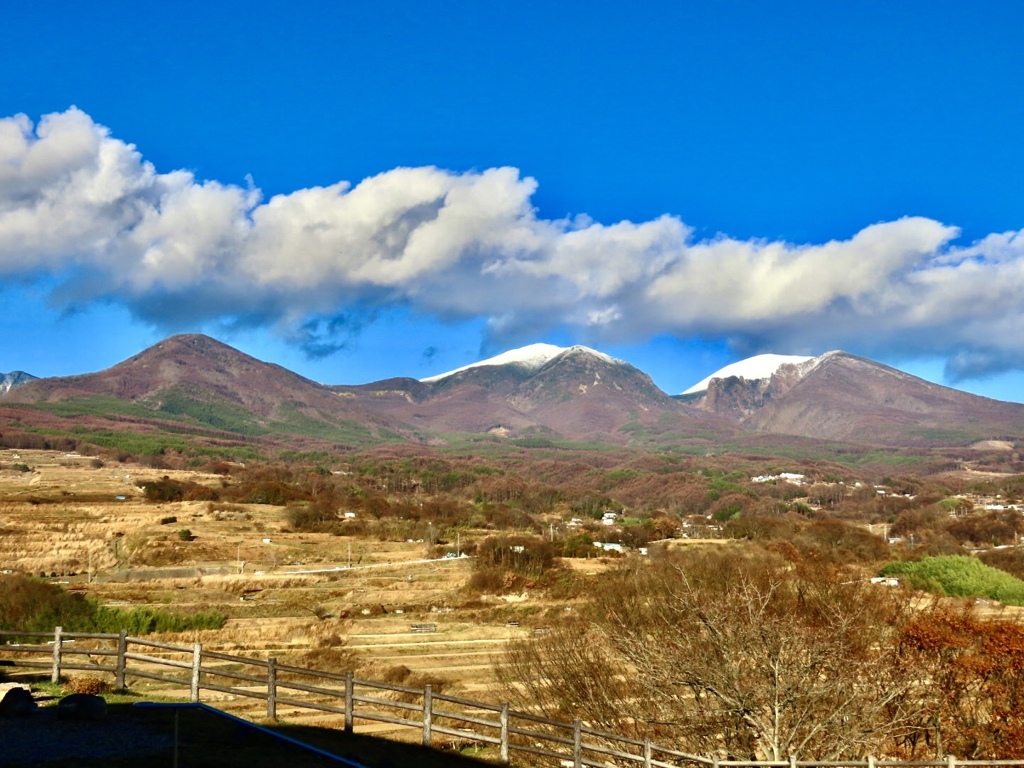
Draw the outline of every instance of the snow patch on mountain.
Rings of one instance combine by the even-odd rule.
[[[736,377],[748,380],[761,380],[768,379],[777,372],[780,367],[787,364],[799,365],[815,359],[810,356],[767,354],[761,354],[725,366],[686,390],[681,394],[686,395],[702,392],[707,390],[711,380],[732,377]]]
[[[0,373],[0,394],[3,394],[20,385],[36,379],[37,377],[33,376],[22,371],[13,371],[9,373]]]
[[[622,363],[608,355],[583,346],[575,346],[567,348],[543,343],[537,343],[520,348],[511,350],[485,360],[463,366],[444,373],[420,379],[421,383],[431,383],[439,381],[455,374],[475,368],[487,366],[517,365],[530,371],[536,371],[562,354],[572,351],[581,351],[610,363]]]

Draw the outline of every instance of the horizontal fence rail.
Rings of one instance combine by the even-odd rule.
[[[130,636],[124,629],[119,634],[69,633],[58,627],[51,633],[0,631],[0,665],[50,671],[51,682],[58,683],[67,670],[113,675],[115,689],[125,690],[127,677],[150,680],[189,690],[189,702],[199,703],[202,690],[265,701],[267,720],[277,720],[278,706],[342,716],[345,732],[353,732],[356,719],[420,730],[424,746],[440,745],[439,735],[452,740],[496,747],[500,761],[508,763],[513,752],[549,759],[559,766],[578,768],[618,768],[625,765],[646,768],[710,767],[715,768],[965,768],[973,766],[1023,766],[1024,760],[961,760],[951,756],[939,761],[898,762],[869,759],[860,761],[738,761],[696,756],[652,743],[590,728],[578,720],[570,723],[510,709],[508,704],[491,704],[434,692],[430,684],[421,689],[355,678],[353,673],[339,674],[282,664],[272,657],[264,660],[204,650],[199,642],[184,647]],[[31,638],[33,642],[11,642]]]

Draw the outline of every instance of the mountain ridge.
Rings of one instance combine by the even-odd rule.
[[[810,356],[780,355],[770,353],[753,356],[727,365],[716,371],[682,392],[684,396],[691,395],[706,391],[711,380],[733,377],[751,380],[758,380],[770,378],[782,365],[797,365],[818,359]]]
[[[487,359],[459,367],[447,372],[419,379],[424,383],[434,383],[458,374],[478,368],[511,365],[522,367],[526,371],[535,372],[559,356],[574,350],[593,355],[608,362],[625,363],[597,350],[580,345],[564,347],[543,343],[537,343],[513,349]]]
[[[773,356],[768,377],[711,376],[704,391],[674,398],[658,388],[648,374],[627,363],[583,346],[532,345],[426,379],[398,377],[361,385],[322,385],[273,363],[261,361],[200,333],[172,336],[97,374],[31,380],[0,396],[0,405],[52,410],[60,402],[62,413],[88,403],[92,413],[102,412],[102,398],[130,405],[136,418],[159,419],[281,441],[300,438],[342,445],[398,440],[432,444],[448,442],[457,434],[510,438],[536,437],[640,446],[691,444],[693,450],[745,434],[784,435],[826,440],[897,446],[969,445],[973,441],[994,438],[1024,441],[1024,405],[992,400],[937,385],[867,359],[836,351],[813,358]],[[750,372],[751,365],[731,369]]]

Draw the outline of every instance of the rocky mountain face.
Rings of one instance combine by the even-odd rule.
[[[742,422],[763,408],[774,399],[783,395],[817,365],[820,358],[810,358],[802,362],[781,364],[771,373],[763,377],[750,378],[732,375],[714,376],[707,381],[706,389],[699,393],[681,396],[680,398],[703,410]]]
[[[9,373],[0,374],[0,395],[8,392],[16,387],[38,378],[22,371],[14,371]]]
[[[916,446],[961,444],[986,437],[1019,438],[1024,435],[1024,405],[997,401],[937,385],[881,364],[842,352],[831,352],[803,363],[781,365],[770,378],[749,380],[736,377],[712,378],[705,393],[688,401],[697,408],[731,419],[747,430],[871,444]]]

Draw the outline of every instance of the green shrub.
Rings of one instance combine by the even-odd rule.
[[[1024,606],[1024,582],[1008,573],[986,565],[971,556],[955,555],[956,556],[926,557],[918,561],[896,562],[886,565],[882,570],[882,575],[902,577],[909,586],[955,597],[981,597],[998,601],[1007,605]]]
[[[128,611],[101,606],[96,601],[65,591],[61,586],[17,574],[12,575],[0,575],[0,627],[6,630],[26,632],[48,632],[60,625],[65,631],[115,633],[124,628],[132,635],[143,635],[155,632],[177,632],[198,629],[221,629],[227,616],[215,611],[202,612],[186,615],[138,607]]]
[[[95,607],[81,595],[68,593],[60,587],[44,581],[16,574],[12,575],[0,575],[0,628],[15,631],[52,631],[56,625],[70,631],[87,631],[91,628]]]
[[[118,633],[122,628],[127,630],[129,635],[138,636],[152,633],[177,632],[201,629],[222,629],[227,617],[217,611],[199,612],[189,615],[182,615],[166,611],[143,608],[136,608],[125,611],[101,606],[96,610],[94,631],[106,633]]]

